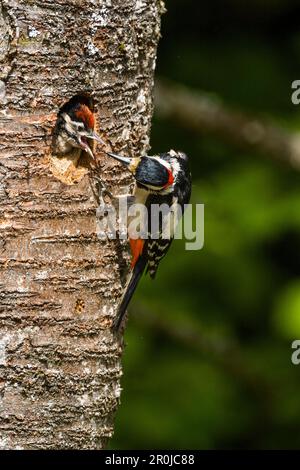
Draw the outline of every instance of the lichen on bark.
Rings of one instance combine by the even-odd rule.
[[[75,94],[83,91],[92,94],[97,106],[97,125],[113,149],[131,154],[148,150],[152,108],[153,77],[163,3],[155,0],[0,0],[0,449],[104,448],[113,431],[113,421],[120,397],[121,357],[122,347],[109,328],[122,287],[122,265],[126,265],[126,245],[97,237],[95,182],[90,168],[76,181],[67,184],[56,177],[51,168],[51,134],[59,106]],[[101,177],[112,192],[126,192],[132,182],[128,174],[108,160],[98,147],[96,154]]]

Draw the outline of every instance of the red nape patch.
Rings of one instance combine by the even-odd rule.
[[[142,239],[129,239],[131,250],[132,255],[131,268],[133,269],[135,265],[139,258],[142,254],[145,241]]]
[[[165,185],[164,188],[165,188],[173,184],[174,182],[174,177],[172,171],[168,169],[168,181]]]
[[[87,128],[92,129],[94,129],[95,123],[95,119],[93,114],[89,108],[85,105],[81,104],[79,108],[75,112],[76,117],[81,120],[83,121]]]

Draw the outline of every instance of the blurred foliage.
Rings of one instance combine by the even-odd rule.
[[[238,151],[209,136],[200,136],[181,128],[176,123],[153,118],[152,143],[154,153],[171,147],[184,149],[190,155],[193,178],[193,202],[205,202],[205,245],[202,251],[184,251],[184,241],[175,241],[168,256],[162,263],[155,284],[144,276],[131,305],[131,314],[126,335],[122,402],[116,418],[115,436],[110,445],[112,449],[212,448],[300,448],[300,368],[291,364],[291,341],[300,338],[300,174],[294,170],[257,155]],[[214,94],[230,107],[264,116],[288,128],[300,128],[300,110],[291,104],[291,83],[300,77],[300,30],[299,25],[300,3],[295,0],[255,0],[246,4],[237,0],[201,2],[194,0],[168,0],[166,4],[168,11],[163,19],[162,38],[159,51],[157,74],[184,84],[189,87]],[[209,347],[193,347],[196,338],[183,342],[173,331],[185,331],[186,327],[208,341]],[[145,308],[149,316],[161,318],[169,325],[169,332],[139,319],[138,310]]]

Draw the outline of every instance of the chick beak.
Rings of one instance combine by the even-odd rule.
[[[106,152],[109,156],[122,163],[127,166],[128,166],[132,163],[132,159],[128,157],[120,156],[120,155],[109,152]]]
[[[80,139],[81,148],[86,152],[94,159],[95,159],[94,155],[91,149],[86,140],[86,139],[90,139],[95,140],[103,145],[105,145],[105,142],[101,138],[96,132],[92,130],[93,131],[87,132],[82,134],[81,141]]]
[[[106,145],[102,138],[94,131],[93,131],[86,136],[89,138],[95,140],[103,145]]]
[[[82,147],[83,150],[87,153],[95,160],[95,157],[89,145],[87,144],[83,144]]]

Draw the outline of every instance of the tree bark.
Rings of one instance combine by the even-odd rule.
[[[163,2],[155,0],[0,0],[0,300],[0,449],[102,449],[113,432],[113,421],[120,395],[121,357],[122,347],[109,328],[122,287],[122,271],[127,264],[127,246],[116,241],[100,240],[97,236],[97,185],[94,180],[92,166],[86,159],[75,160],[51,156],[51,134],[59,107],[76,94],[82,92],[90,93],[96,101],[98,131],[114,150],[129,153],[146,152],[149,146],[149,133],[153,107],[152,102],[153,76]],[[113,193],[126,193],[132,181],[123,169],[107,160],[99,147],[96,152],[99,175]]]

